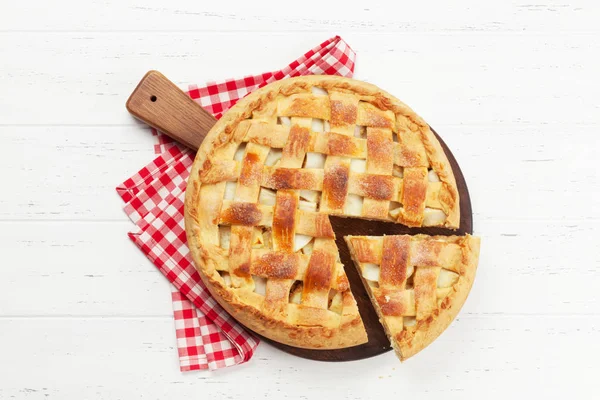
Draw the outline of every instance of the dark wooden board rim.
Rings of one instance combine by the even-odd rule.
[[[264,341],[290,354],[309,359],[323,361],[349,361],[369,358],[391,350],[390,345],[352,261],[343,237],[347,235],[367,235],[402,234],[457,235],[472,234],[472,210],[468,189],[463,175],[457,162],[452,153],[436,132],[432,129],[440,142],[450,163],[454,173],[460,198],[460,210],[461,216],[459,229],[455,231],[438,228],[410,228],[397,224],[351,218],[330,217],[336,236],[336,242],[353,292],[370,341],[365,344],[349,348],[334,350],[311,350],[293,347],[276,342],[258,335]],[[137,118],[165,133],[186,146],[196,150],[216,120],[169,80],[157,71],[150,71],[142,79],[129,98],[126,105],[129,112]]]

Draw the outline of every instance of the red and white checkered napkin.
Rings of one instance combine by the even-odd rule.
[[[168,137],[152,130],[159,138],[154,152],[161,155],[137,173],[117,187],[117,191],[126,204],[124,210],[137,227],[129,236],[172,284],[172,297],[178,350],[181,370],[216,369],[249,361],[259,341],[223,310],[206,289],[193,265],[186,242],[183,213],[185,187],[194,156],[193,152],[180,146]],[[281,70],[219,83],[211,83],[204,87],[190,86],[188,94],[203,107],[218,118],[241,98],[256,89],[276,80],[296,76],[314,74],[327,74],[351,77],[354,69],[355,52],[337,35],[311,50]]]

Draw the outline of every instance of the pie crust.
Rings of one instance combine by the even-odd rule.
[[[478,262],[480,239],[469,235],[463,236],[391,235],[393,236],[348,236],[344,238],[349,248],[352,258],[384,328],[398,357],[403,361],[422,350],[438,337],[450,324],[460,310],[468,295],[473,282]]]
[[[191,254],[202,279],[217,301],[238,320],[257,333],[282,343],[302,348],[331,349],[353,346],[366,342],[367,337],[335,244],[329,214],[366,219],[391,221],[413,227],[436,226],[454,229],[459,225],[459,197],[452,169],[440,145],[427,124],[402,102],[371,84],[335,76],[310,76],[282,80],[255,91],[237,103],[215,124],[198,150],[187,185],[185,205],[185,224]]]

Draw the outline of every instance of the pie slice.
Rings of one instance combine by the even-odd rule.
[[[328,349],[352,346],[366,342],[367,337],[334,242],[335,237],[329,219],[330,214],[358,218],[390,221],[414,227],[429,226],[457,228],[459,223],[459,198],[452,169],[439,143],[427,124],[403,103],[375,86],[355,80],[333,76],[308,76],[277,81],[248,95],[228,111],[209,132],[196,155],[186,190],[185,221],[189,247],[197,270],[216,300],[239,321],[260,334],[285,344],[305,348]]]
[[[457,315],[467,297],[473,282],[478,262],[480,239],[469,235],[461,236],[393,235],[395,236],[345,236],[352,257],[359,272],[373,305],[397,355],[403,361],[425,348],[443,332]]]

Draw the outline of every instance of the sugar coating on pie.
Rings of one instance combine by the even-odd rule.
[[[469,235],[463,236],[391,235],[393,236],[345,236],[352,257],[382,324],[399,358],[405,360],[425,348],[445,330],[455,317],[466,300],[474,279],[478,260],[480,239]]]
[[[209,132],[195,158],[186,192],[185,217],[188,242],[196,267],[209,290],[225,309],[249,328],[274,340],[297,347],[328,349],[348,347],[366,342],[367,337],[337,249],[329,215],[395,222],[413,227],[432,226],[457,228],[459,223],[459,198],[452,169],[439,143],[427,124],[403,103],[372,84],[334,76],[309,76],[278,81],[248,95],[228,111]]]

